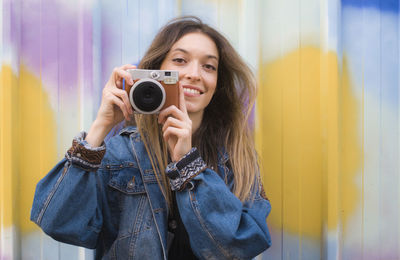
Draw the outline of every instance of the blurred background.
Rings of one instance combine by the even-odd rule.
[[[399,23],[399,0],[144,0],[116,0],[112,1],[76,0],[0,0],[0,259],[92,259],[93,251],[56,242],[44,234],[29,219],[35,185],[65,153],[76,133],[82,130],[88,130],[100,104],[102,89],[113,68],[128,63],[137,64],[159,28],[172,18],[181,15],[196,15],[222,32],[250,65],[258,79],[259,90],[254,119],[257,148],[260,156],[263,182],[273,208],[268,222],[272,235],[272,247],[257,259],[365,259],[400,260],[399,95]]]

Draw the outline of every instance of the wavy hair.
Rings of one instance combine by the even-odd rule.
[[[193,135],[193,145],[198,148],[207,165],[212,166],[217,170],[218,154],[224,150],[229,156],[229,166],[234,174],[234,180],[233,193],[242,201],[249,199],[249,195],[256,182],[258,169],[257,155],[255,149],[253,131],[247,123],[256,98],[256,81],[251,70],[223,35],[194,16],[185,16],[170,21],[160,30],[142,59],[138,67],[142,69],[159,69],[161,65],[174,43],[188,33],[199,32],[205,34],[213,40],[217,47],[219,55],[217,86],[209,105],[205,108],[202,121],[199,127]],[[162,137],[162,132],[155,115],[145,115],[135,114],[135,122],[142,137],[148,153],[160,187],[169,205],[171,201],[171,194],[168,181],[165,173],[165,169],[168,162],[167,146]]]

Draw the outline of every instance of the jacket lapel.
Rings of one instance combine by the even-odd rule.
[[[137,162],[146,191],[149,201],[155,223],[159,236],[162,246],[164,255],[164,259],[167,259],[167,233],[168,209],[167,204],[163,195],[157,182],[147,180],[154,180],[155,178],[154,172],[152,168],[151,163],[144,145],[140,138],[139,133],[129,135],[132,146],[133,152],[134,157]]]

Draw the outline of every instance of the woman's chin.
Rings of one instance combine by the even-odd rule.
[[[199,109],[198,107],[188,104],[187,103],[186,107],[188,114],[192,115],[196,114],[200,114],[198,113],[202,114],[203,110],[204,109]]]

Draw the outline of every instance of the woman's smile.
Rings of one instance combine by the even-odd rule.
[[[183,88],[185,97],[197,97],[199,96],[204,93],[198,88],[199,87],[188,85],[184,85]]]

